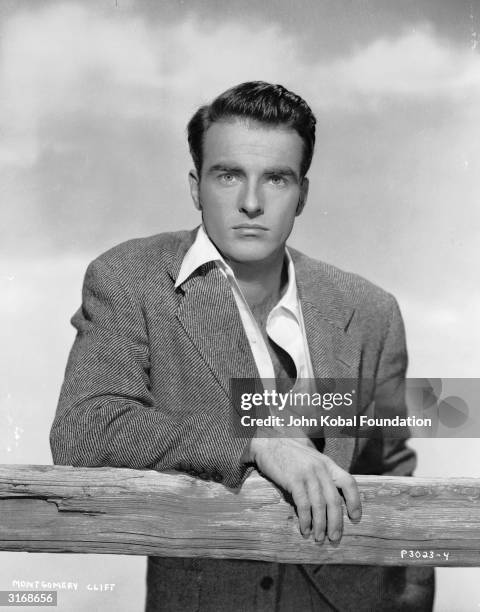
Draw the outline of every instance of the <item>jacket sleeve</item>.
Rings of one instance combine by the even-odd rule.
[[[408,362],[404,326],[401,314],[397,302],[393,296],[389,296],[390,300],[390,308],[387,326],[383,339],[375,380],[374,404],[375,408],[375,418],[391,418],[397,416],[404,418],[408,416],[405,395],[405,379]],[[388,430],[378,428],[364,447],[353,468],[354,473],[376,474],[406,476],[412,475],[416,465],[416,453],[407,444],[410,434],[409,428],[394,427],[390,436]]]
[[[140,300],[122,285],[107,263],[98,258],[88,267],[84,282],[82,305],[72,319],[77,335],[70,353],[56,414],[50,433],[50,441],[53,458],[55,464],[89,467],[105,466],[155,469],[159,471],[174,469],[183,470],[207,479],[211,478],[232,487],[240,486],[248,468],[241,460],[247,441],[228,437],[227,428],[222,428],[212,415],[190,411],[182,411],[183,416],[176,417],[156,403],[150,389],[148,332]]]

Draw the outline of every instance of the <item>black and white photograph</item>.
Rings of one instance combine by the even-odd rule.
[[[129,612],[469,612],[480,609],[480,351],[480,3],[476,0],[279,0],[0,0],[0,467],[0,607],[53,607],[63,612],[95,610]]]

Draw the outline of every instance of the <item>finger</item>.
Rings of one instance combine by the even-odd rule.
[[[304,538],[308,538],[311,532],[311,506],[305,485],[302,484],[292,489],[292,496],[296,507],[299,523],[300,530]]]
[[[323,493],[326,503],[327,525],[328,537],[333,542],[338,542],[341,538],[343,531],[343,506],[342,499],[333,483],[331,481],[327,483],[322,482]]]
[[[333,482],[337,488],[341,489],[342,493],[344,497],[348,513],[351,519],[358,520],[361,518],[362,511],[360,495],[357,483],[354,477],[331,461],[328,466]]]
[[[315,540],[319,542],[323,542],[325,535],[327,523],[326,516],[326,504],[322,492],[321,484],[315,476],[308,481],[307,488],[311,505],[312,521],[312,526]]]

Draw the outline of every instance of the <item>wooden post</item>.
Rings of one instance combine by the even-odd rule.
[[[0,469],[0,550],[9,551],[93,553],[252,559],[280,562],[401,565],[480,566],[480,479],[409,478],[405,477],[357,476],[363,507],[363,518],[355,525],[345,516],[343,537],[339,545],[333,545],[327,540],[322,544],[301,538],[295,511],[276,487],[255,472],[246,481],[240,490],[230,490],[219,484],[200,480],[183,474],[114,468],[77,468],[57,466],[2,465]]]

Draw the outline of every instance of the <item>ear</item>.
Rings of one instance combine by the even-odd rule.
[[[193,169],[189,172],[188,179],[189,177],[190,191],[191,195],[194,205],[197,210],[201,210],[200,197],[200,182],[197,171]]]
[[[309,179],[305,177],[302,179],[300,191],[300,196],[296,211],[296,216],[299,216],[302,212],[305,206],[307,199],[309,188]]]

